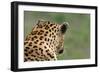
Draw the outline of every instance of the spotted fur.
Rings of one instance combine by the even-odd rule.
[[[57,55],[63,52],[64,48],[63,43],[64,45],[64,35],[67,29],[67,24],[64,24],[66,23],[60,25],[55,23],[52,23],[48,21],[39,20],[38,22],[33,28],[30,34],[28,35],[27,36],[24,42],[24,62],[29,61],[50,61],[57,60]]]

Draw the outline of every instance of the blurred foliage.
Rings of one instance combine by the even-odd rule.
[[[64,22],[68,22],[69,23],[69,27],[67,32],[66,33],[64,43],[64,53],[58,56],[59,61],[60,60],[73,59],[85,59],[90,58],[90,16],[89,14],[71,13],[64,13],[48,12],[39,12],[29,11],[25,11],[24,14],[24,25],[25,23],[24,30],[24,37],[26,37],[26,34],[27,36],[30,31],[31,33],[32,27],[35,23],[36,24],[39,19],[47,20],[53,22],[59,23],[60,24]]]

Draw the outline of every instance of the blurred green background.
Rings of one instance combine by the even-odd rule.
[[[68,22],[69,23],[69,27],[67,32],[66,33],[64,43],[64,50],[63,54],[59,55],[58,58],[60,60],[64,60],[79,59],[85,59],[90,58],[90,15],[88,14],[72,13],[66,13],[50,12],[44,12],[28,11],[24,11],[24,38],[31,32],[32,28],[33,25],[36,24],[39,19],[47,20],[52,22],[56,22],[56,23],[60,24],[64,22]]]

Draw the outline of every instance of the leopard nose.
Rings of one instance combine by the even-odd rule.
[[[63,53],[64,50],[62,48],[59,52],[59,54]]]

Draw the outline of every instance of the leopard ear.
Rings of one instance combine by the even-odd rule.
[[[45,23],[50,24],[50,22],[46,20],[40,19],[39,21],[38,19],[38,24],[47,24]]]
[[[62,34],[64,34],[68,28],[69,24],[67,22],[63,22],[65,23],[61,24],[60,29]]]
[[[40,19],[39,19],[38,22],[38,24],[42,23],[46,20]]]

